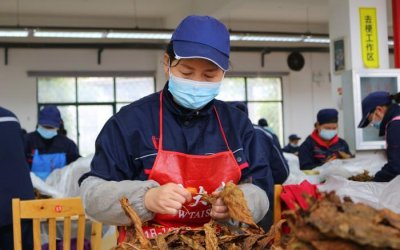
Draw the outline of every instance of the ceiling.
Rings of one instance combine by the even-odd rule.
[[[0,0],[0,26],[51,26],[74,27],[108,27],[131,28],[137,27],[142,28],[174,28],[183,17],[189,14],[205,14],[214,16],[224,21],[227,26],[232,29],[253,31],[257,30],[270,31],[290,31],[320,33],[328,33],[329,0],[112,0]],[[388,23],[391,27],[391,11],[388,12]],[[391,1],[387,0],[389,10]]]

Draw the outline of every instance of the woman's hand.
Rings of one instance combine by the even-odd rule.
[[[224,221],[230,219],[227,206],[225,204],[222,199],[223,198],[217,198],[216,202],[213,204],[212,205],[211,212],[210,214],[211,218],[217,221]],[[213,194],[215,195],[218,194],[214,192]]]
[[[147,209],[155,213],[176,215],[181,208],[184,203],[189,202],[192,198],[191,193],[177,184],[169,183],[155,188],[149,189],[146,193],[144,197],[144,204]]]

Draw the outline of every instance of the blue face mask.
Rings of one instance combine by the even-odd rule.
[[[320,137],[323,138],[323,139],[328,141],[335,137],[337,133],[337,130],[331,130],[321,129],[321,131],[319,133]]]
[[[180,105],[186,108],[196,110],[200,109],[206,105],[218,95],[220,90],[221,82],[205,82],[195,81],[177,77],[170,73],[169,84],[169,90],[173,96],[175,101]]]
[[[372,121],[371,123],[373,127],[379,130],[380,129],[381,121]]]
[[[47,129],[39,125],[37,129],[37,132],[45,139],[51,139],[57,135],[57,130],[55,129]]]

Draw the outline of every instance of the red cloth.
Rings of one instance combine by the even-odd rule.
[[[280,196],[281,200],[286,204],[287,208],[292,209],[290,210],[295,210],[300,207],[301,209],[306,210],[309,208],[309,203],[308,205],[305,194],[314,198],[319,198],[320,196],[318,192],[317,191],[317,185],[309,183],[306,179],[305,181],[304,181],[298,185],[284,185],[282,188],[282,192]]]

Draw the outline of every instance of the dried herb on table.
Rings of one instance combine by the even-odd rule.
[[[188,228],[184,227],[172,230],[155,238],[145,239],[141,226],[143,225],[135,212],[130,206],[126,198],[121,199],[121,203],[123,208],[132,221],[132,227],[128,230],[130,237],[113,249],[115,250],[126,249],[181,249],[179,250],[188,249],[225,250],[229,249],[233,250],[252,249],[264,249],[272,244],[272,240],[274,239],[276,234],[280,234],[280,230],[281,222],[266,234],[256,224],[253,220],[242,191],[234,184],[228,183],[217,197],[212,195],[205,194],[202,198],[208,201],[215,202],[217,198],[221,197],[228,208],[230,216],[241,223],[237,226],[222,224],[212,220],[200,228]]]

